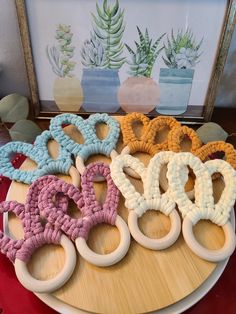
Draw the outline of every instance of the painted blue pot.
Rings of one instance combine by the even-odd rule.
[[[82,106],[85,111],[90,112],[109,112],[113,113],[117,111],[120,107],[118,102],[117,95],[118,89],[120,85],[120,82],[118,74],[118,70],[108,69],[83,69],[82,81],[81,82],[84,97],[84,101]]]
[[[188,104],[193,80],[194,70],[192,69],[179,69],[161,68],[160,71],[159,81],[160,87],[160,102],[156,108],[156,111],[161,114],[168,115],[178,115],[184,113],[187,109]]]

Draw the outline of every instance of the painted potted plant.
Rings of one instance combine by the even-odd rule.
[[[199,58],[201,54],[200,50],[203,38],[198,44],[196,41],[191,30],[188,29],[184,32],[183,30],[179,30],[175,36],[172,29],[171,38],[170,40],[167,36],[167,43],[164,47],[165,55],[162,59],[168,68],[161,68],[160,71],[159,81],[160,87],[160,103],[156,108],[156,112],[167,115],[178,115],[183,113],[187,110],[192,84],[194,73],[194,67],[199,62]]]
[[[46,51],[48,59],[52,67],[53,72],[57,75],[57,77],[54,82],[54,86],[53,91],[55,101],[61,112],[62,111],[71,111],[75,112],[79,111],[83,101],[83,93],[81,85],[79,80],[73,75],[72,71],[74,70],[76,63],[71,60],[74,55],[74,51],[75,47],[71,46],[73,34],[69,25],[59,24],[57,28],[55,37],[58,43],[57,46],[47,47]]]
[[[93,22],[93,31],[89,40],[85,41],[81,51],[82,63],[84,66],[81,84],[83,89],[84,97],[83,108],[89,112],[116,112],[119,108],[117,97],[117,91],[120,85],[118,71],[125,61],[125,57],[122,57],[123,49],[122,37],[125,29],[124,22],[124,10],[120,9],[118,0],[111,6],[107,5],[107,0],[104,0],[101,7],[96,3],[96,8],[97,14],[92,14]]]
[[[150,39],[149,34],[147,28],[144,35],[138,27],[137,27],[139,38],[139,42],[135,42],[136,50],[131,49],[126,43],[125,45],[131,56],[131,60],[126,62],[131,66],[128,73],[132,76],[125,80],[119,89],[118,93],[118,97],[121,108],[126,112],[131,112],[136,111],[144,113],[148,113],[154,109],[159,101],[159,88],[155,81],[151,78],[152,70],[157,58],[161,51],[165,47],[160,47],[160,42],[165,34],[161,35],[152,45],[152,39]]]

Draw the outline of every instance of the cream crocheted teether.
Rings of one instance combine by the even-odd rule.
[[[168,195],[168,191],[162,195],[159,188],[159,180],[160,170],[162,166],[170,161],[174,154],[173,152],[160,152],[152,158],[147,168],[138,159],[127,154],[122,154],[113,159],[110,166],[112,179],[125,198],[125,205],[130,210],[128,219],[128,223],[130,231],[135,240],[143,246],[150,249],[157,250],[165,249],[173,244],[178,238],[181,228],[180,218],[175,208],[175,203]],[[138,226],[138,218],[142,216],[147,210],[158,210],[170,217],[171,223],[171,228],[168,234],[162,238],[158,239],[152,239],[144,235],[140,230]],[[131,183],[124,173],[124,167],[129,167],[137,172],[140,176],[142,181],[143,181],[144,193],[140,194]]]
[[[172,159],[168,165],[167,175],[169,183],[170,194],[173,200],[177,203],[178,207],[182,214],[184,220],[182,227],[184,239],[193,252],[205,260],[216,262],[223,260],[230,256],[234,251],[236,242],[235,239],[235,234],[231,223],[229,220],[231,211],[235,202],[236,194],[236,174],[233,168],[226,162],[222,160],[213,160],[202,163],[200,159],[190,153],[177,153]],[[201,219],[209,220],[222,227],[225,235],[225,242],[222,248],[218,250],[211,250],[204,247],[195,239],[192,228]],[[195,202],[192,202],[187,196],[184,190],[184,186],[188,177],[181,176],[182,171],[186,172],[188,166],[192,169],[196,177],[195,186]],[[219,201],[215,204],[214,203],[212,180],[211,176],[216,172],[222,174],[224,180],[225,186]]]

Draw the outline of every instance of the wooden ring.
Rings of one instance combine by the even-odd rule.
[[[168,234],[161,238],[157,239],[153,239],[148,237],[143,234],[139,228],[138,223],[138,214],[133,210],[132,209],[129,213],[128,220],[128,224],[130,231],[131,234],[136,241],[141,245],[146,248],[154,250],[161,250],[170,247],[171,245],[175,243],[179,236],[181,229],[181,221],[178,212],[174,209],[169,215],[169,216],[171,223],[171,228]]]
[[[65,263],[61,272],[51,279],[47,280],[40,280],[33,278],[28,269],[26,263],[17,258],[15,260],[15,269],[16,275],[18,279],[24,287],[31,291],[39,293],[49,293],[54,291],[58,289],[66,283],[73,273],[76,263],[76,252],[74,246],[70,240],[64,235],[62,235],[60,241],[61,246],[64,248],[66,257]]]
[[[82,157],[78,156],[77,156],[75,161],[76,167],[76,168],[78,171],[81,176],[85,170],[86,166],[85,167],[84,159]],[[104,182],[105,180],[106,179],[102,176],[99,175],[94,178],[94,182]],[[110,158],[112,159],[116,157],[119,154],[114,150],[112,150],[110,154]]]
[[[204,259],[211,262],[219,262],[226,259],[227,258],[234,252],[236,243],[235,233],[232,225],[229,221],[225,224],[222,227],[225,237],[225,242],[222,248],[221,248],[217,250],[210,250],[202,246],[196,239],[193,233],[193,224],[189,217],[185,216],[182,226],[183,234],[185,241],[191,250],[197,255],[203,259]]]
[[[125,224],[124,220],[119,216],[116,217],[115,225],[118,229],[120,233],[120,242],[116,250],[108,254],[102,255],[104,254],[98,254],[91,250],[88,246],[85,239],[80,237],[75,240],[75,243],[78,251],[83,258],[87,261],[94,265],[102,267],[109,266],[115,264],[121,260],[126,254],[129,248],[130,244],[130,235],[129,230],[126,223]]]
[[[80,185],[80,175],[77,169],[73,166],[71,166],[69,170],[69,174],[72,180],[72,184],[76,187],[79,187]]]

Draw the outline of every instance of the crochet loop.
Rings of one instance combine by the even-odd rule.
[[[171,117],[167,117],[163,116],[157,117],[151,120],[143,114],[134,112],[134,113],[129,114],[124,117],[121,123],[121,127],[123,138],[124,144],[130,148],[130,153],[134,153],[140,151],[146,152],[153,156],[153,155],[159,151],[168,149],[168,143],[167,139],[161,143],[155,144],[155,139],[156,135],[162,128],[167,127],[171,129],[181,125],[180,123]],[[140,121],[143,125],[143,130],[140,139],[136,137],[133,128],[133,123],[136,121]]]
[[[163,165],[167,164],[170,160],[174,154],[173,152],[160,152],[151,159],[149,164],[147,168],[145,168],[144,164],[136,158],[132,156],[127,154],[119,155],[112,160],[110,167],[113,180],[125,198],[125,204],[129,210],[133,210],[137,213],[140,218],[147,210],[155,209],[153,210],[159,210],[165,214],[165,215],[169,215],[171,211],[175,208],[175,203],[169,198],[168,194],[169,192],[167,191],[163,194],[160,193],[159,181],[160,171]],[[129,179],[125,176],[124,169],[125,167],[129,167],[139,174],[143,183],[144,193],[140,194],[131,183]]]
[[[7,201],[0,203],[0,212],[14,212],[16,215],[22,222],[24,234],[24,238],[20,240],[12,240],[7,236],[0,232],[0,246],[1,252],[5,254],[13,263],[17,257],[24,262],[28,262],[34,251],[43,244],[50,243],[58,244],[60,241],[61,231],[47,222],[43,227],[38,206],[38,198],[42,188],[54,181],[60,180],[54,176],[47,176],[39,179],[31,185],[27,194],[25,205],[14,201]],[[56,202],[58,207],[63,208],[68,204],[64,197],[59,197],[57,194]]]
[[[48,221],[52,223],[59,228],[74,241],[79,237],[83,238],[87,240],[90,229],[99,223],[103,222],[111,224],[114,224],[117,216],[117,208],[119,200],[119,192],[112,180],[110,174],[109,166],[103,163],[92,163],[87,166],[81,178],[82,193],[77,188],[72,185],[60,180],[51,184],[43,189],[39,197],[39,203],[38,205],[43,214],[47,217]],[[72,199],[80,210],[82,214],[82,218],[76,219],[69,216],[66,208],[58,208],[53,201],[54,196],[59,193],[62,193]],[[93,187],[93,180],[98,175],[102,175],[106,179],[108,187],[106,201],[101,205],[96,199]]]
[[[216,141],[214,142],[210,142],[200,148],[195,151],[195,155],[200,158],[203,162],[206,161],[209,156],[215,153],[220,152],[224,152],[226,161],[235,169],[236,169],[236,151],[233,146],[232,144],[221,141]]]
[[[105,113],[101,114],[93,114],[86,120],[73,114],[66,113],[57,116],[51,120],[50,130],[54,138],[59,142],[61,146],[76,157],[78,156],[85,160],[91,155],[96,154],[103,154],[110,157],[111,152],[116,146],[119,136],[120,129],[118,121]],[[62,126],[64,124],[68,124],[73,125],[79,130],[83,137],[85,143],[81,144],[77,143],[73,140],[63,131]],[[109,129],[109,133],[105,139],[99,139],[96,134],[96,125],[100,123],[104,123],[108,125]]]
[[[0,153],[0,173],[12,180],[14,180],[28,184],[30,184],[38,178],[47,174],[59,173],[63,173],[68,174],[71,166],[72,162],[70,155],[65,149],[60,148],[60,152],[58,157],[56,159],[52,159],[48,151],[47,145],[48,141],[52,139],[52,135],[49,131],[45,131],[37,137],[34,145],[17,141],[8,143],[1,148]],[[15,153],[19,153],[27,157],[32,160],[37,164],[37,168],[32,170],[23,170],[14,168],[11,162],[11,158]]]
[[[200,159],[190,153],[177,153],[168,165],[167,175],[170,187],[170,194],[173,200],[175,200],[184,218],[187,215],[194,225],[199,219],[209,219],[214,223],[223,226],[227,222],[236,197],[236,175],[234,170],[226,161],[218,159],[202,163]],[[188,165],[192,169],[196,177],[195,184],[195,202],[190,201],[185,192],[184,187],[186,182],[180,174],[185,168],[185,172]],[[211,175],[217,172],[223,175],[225,186],[224,190],[217,204],[214,204],[212,181]]]
[[[201,141],[196,132],[192,129],[186,126],[182,126],[180,127],[172,128],[169,133],[168,136],[168,150],[175,152],[181,152],[182,150],[181,146],[180,145],[185,136],[186,136],[190,139],[192,144],[191,147],[191,152],[194,153],[197,149],[201,147],[202,145]]]

